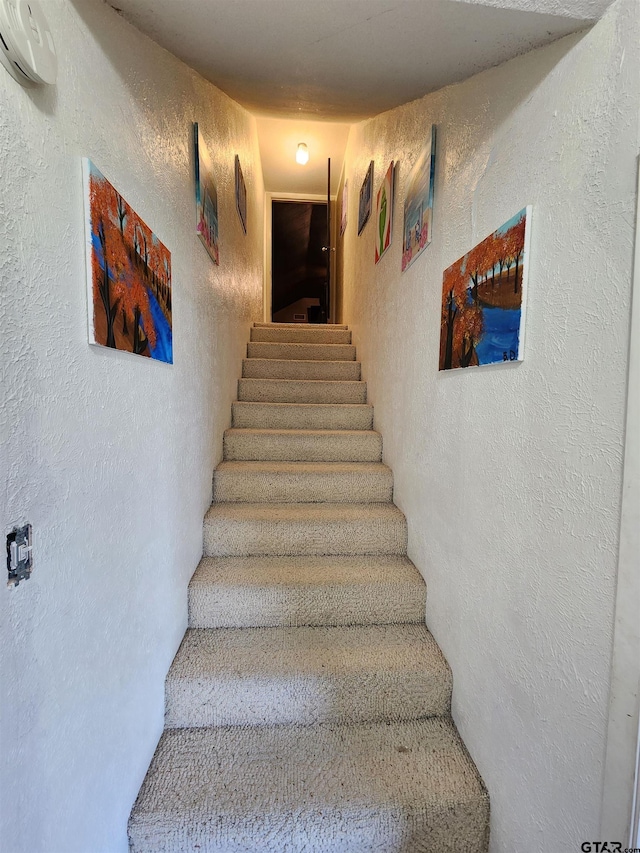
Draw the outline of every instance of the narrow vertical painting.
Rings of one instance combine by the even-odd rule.
[[[526,207],[444,271],[441,313],[440,370],[523,360],[525,303],[530,247],[531,207]]]
[[[376,202],[375,263],[377,264],[391,244],[393,223],[394,181],[395,170],[393,161],[391,161],[377,195]]]
[[[429,244],[432,238],[432,229],[435,165],[435,151],[436,129],[432,126],[429,140],[408,175],[404,206],[402,272],[410,266]]]
[[[235,185],[236,207],[243,230],[246,236],[247,230],[247,192],[238,154],[235,157]]]
[[[347,224],[348,202],[348,180],[346,180],[343,187],[342,197],[341,204],[341,215],[340,236],[343,236],[345,232]]]
[[[367,172],[360,190],[359,201],[358,226],[358,236],[360,235],[370,217],[372,208],[372,196],[374,161],[371,160]]]
[[[84,158],[85,214],[89,327],[89,343],[140,355],[168,363],[173,363],[171,253],[90,160]]]
[[[193,124],[194,133],[195,161],[195,181],[197,220],[196,229],[199,237],[213,261],[219,265],[219,235],[217,190],[213,173],[212,162],[197,123]]]

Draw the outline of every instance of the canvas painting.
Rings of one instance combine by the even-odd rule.
[[[195,178],[197,221],[196,229],[199,237],[213,261],[219,265],[219,237],[217,192],[211,160],[197,123],[194,123],[195,171]]]
[[[341,210],[341,215],[340,236],[343,236],[345,232],[347,224],[348,193],[348,179],[344,184],[342,195]]]
[[[238,154],[235,158],[235,183],[236,207],[244,233],[247,234],[247,192]]]
[[[530,245],[531,206],[522,210],[452,265],[444,272],[441,315],[440,370],[523,360],[525,301]]]
[[[435,142],[436,128],[432,126],[429,142],[425,147],[408,175],[404,206],[402,272],[409,267],[431,242],[432,234],[433,201],[435,170]]]
[[[391,245],[393,221],[394,179],[394,162],[391,161],[377,195],[376,204],[375,261],[376,265]]]
[[[358,235],[360,235],[366,224],[371,214],[372,206],[372,195],[373,179],[374,161],[371,161],[360,191],[359,202],[358,225]]]
[[[84,159],[83,166],[85,193],[85,220],[86,224],[89,337],[90,343],[136,354],[169,363],[173,362],[172,339],[172,300],[171,253],[90,160]]]

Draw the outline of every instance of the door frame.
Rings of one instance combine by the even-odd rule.
[[[334,206],[335,212],[335,223],[332,229],[334,235],[332,244],[335,248],[333,273],[331,283],[331,304],[334,323],[344,323],[344,258],[345,240],[347,232],[340,234],[341,223],[337,222],[339,216],[342,220],[343,212],[336,202]],[[346,159],[343,163],[338,182],[336,198],[342,200],[344,185],[347,179],[346,164]],[[340,308],[340,316],[338,316],[338,308]]]
[[[640,604],[640,579],[636,558],[640,550],[640,533],[638,522],[640,510],[640,156],[638,162],[634,261],[632,284],[624,463],[614,632],[609,711],[600,834],[600,838],[618,841],[624,846],[636,847],[640,830],[640,622],[637,615]]]
[[[264,265],[263,288],[263,322],[271,322],[272,296],[272,201],[290,201],[318,203],[327,203],[327,195],[278,192],[265,192],[265,209],[264,221],[265,225],[264,240]],[[334,322],[334,305],[333,294],[330,294],[330,315],[327,322]],[[336,197],[332,195],[330,200],[332,208],[332,224],[334,221],[335,201]],[[331,270],[332,291],[334,287],[334,266]],[[335,264],[335,252],[331,252],[330,264]],[[332,236],[332,245],[334,245]]]

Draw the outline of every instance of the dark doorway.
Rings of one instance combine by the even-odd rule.
[[[272,201],[272,321],[277,322],[326,322],[326,290],[328,253],[322,249],[327,245],[327,204],[319,202]]]

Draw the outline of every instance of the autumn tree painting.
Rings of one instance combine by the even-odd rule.
[[[440,370],[445,370],[501,362],[522,360],[524,320],[524,306],[523,295],[526,284],[527,260],[531,211],[528,206],[444,271],[441,316]]]
[[[87,223],[90,342],[166,362],[172,363],[172,303],[171,254],[111,184],[89,160],[84,160]]]

